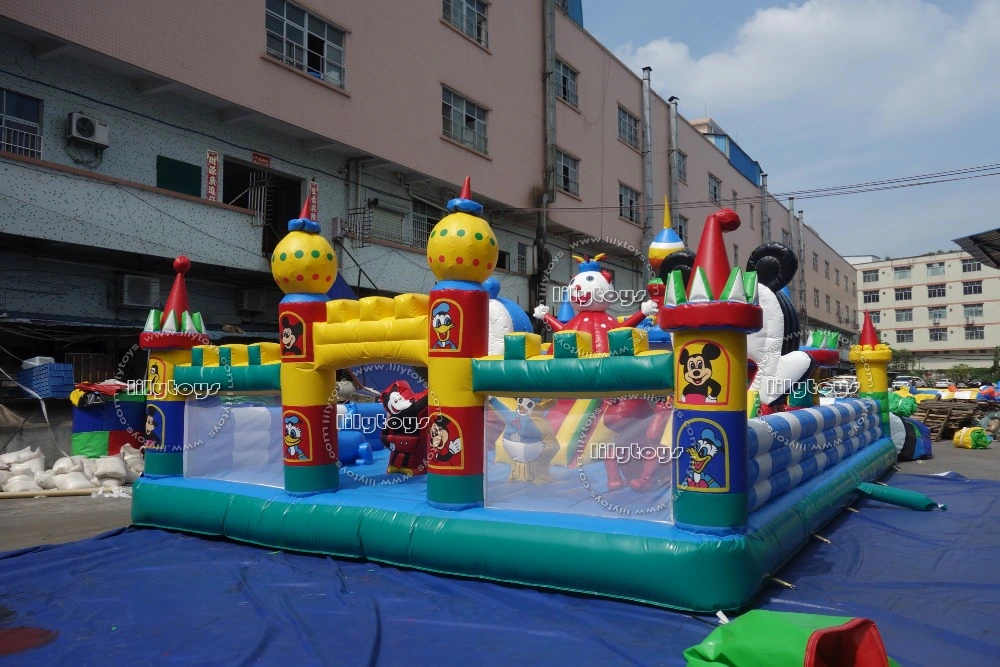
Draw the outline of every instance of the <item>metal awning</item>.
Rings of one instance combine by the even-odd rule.
[[[973,258],[994,269],[1000,269],[1000,228],[953,240],[964,251],[969,253]]]

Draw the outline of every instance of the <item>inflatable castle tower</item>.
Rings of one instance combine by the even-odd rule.
[[[139,339],[139,348],[149,351],[147,366],[145,431],[140,439],[145,450],[145,475],[151,477],[181,476],[183,471],[185,396],[179,393],[174,378],[174,370],[177,365],[191,363],[192,347],[209,344],[209,338],[200,313],[190,313],[184,277],[192,264],[186,256],[179,256],[174,261],[175,279],[163,310],[151,310]]]

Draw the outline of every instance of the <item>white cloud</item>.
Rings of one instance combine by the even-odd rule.
[[[654,84],[663,94],[680,96],[682,107],[699,115],[706,103],[711,116],[738,118],[749,112],[774,114],[777,126],[787,132],[805,127],[826,120],[865,129],[861,134],[893,134],[954,123],[1000,103],[1000,84],[995,66],[1000,62],[1000,0],[981,0],[964,16],[949,15],[934,5],[914,0],[811,0],[803,4],[759,10],[740,27],[731,48],[694,58],[685,44],[664,37],[639,46],[627,43],[616,50],[617,55],[636,70],[645,65],[653,66]],[[837,136],[831,127],[826,134]]]

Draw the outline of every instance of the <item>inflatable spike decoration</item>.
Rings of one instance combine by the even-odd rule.
[[[209,344],[209,337],[200,313],[191,313],[189,308],[185,277],[191,266],[190,260],[182,255],[174,259],[173,266],[176,273],[175,279],[163,310],[153,309],[148,314],[140,339],[140,348],[145,349],[190,349],[198,345]]]

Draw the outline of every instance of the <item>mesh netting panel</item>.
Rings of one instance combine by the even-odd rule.
[[[282,488],[284,484],[281,439],[281,405],[279,396],[253,397],[211,397],[188,401],[185,413],[184,476],[248,483]]]

